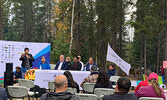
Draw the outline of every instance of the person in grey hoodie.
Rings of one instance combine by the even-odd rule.
[[[46,93],[41,96],[40,100],[79,100],[79,98],[69,92],[67,92],[68,84],[68,83],[67,79],[65,75],[59,75],[55,77],[55,85],[56,91],[51,93]]]

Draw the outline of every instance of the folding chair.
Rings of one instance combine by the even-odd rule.
[[[95,88],[94,90],[94,94],[98,96],[98,97],[102,95],[107,95],[114,94],[115,90],[114,89],[102,88]]]
[[[111,82],[117,83],[117,82],[120,77],[121,76],[111,76],[110,79]],[[117,87],[115,86],[117,85],[113,85],[113,88]]]
[[[77,89],[75,88],[68,87],[67,90],[67,92],[69,92],[73,94],[77,93]]]
[[[96,83],[84,83],[83,86],[83,90],[86,92],[93,93],[94,88],[95,84]]]
[[[83,93],[80,94],[76,93],[78,94],[74,94],[80,99],[78,100],[98,100],[98,97],[94,94],[81,94]]]
[[[35,86],[33,81],[31,80],[20,79],[18,80],[19,86],[23,86],[27,88],[28,91],[29,89],[34,87]],[[28,92],[29,96],[30,96],[34,98],[34,94],[35,95],[39,93],[35,91],[30,91]]]
[[[55,91],[55,84],[52,80],[52,82],[48,82],[48,87],[50,93],[51,90]]]
[[[54,70],[56,65],[57,64],[50,64],[51,68],[51,70]]]
[[[102,100],[104,96],[105,95],[100,95],[102,96],[99,96],[98,100]]]
[[[151,97],[142,97],[138,99],[141,100],[165,100],[163,98],[159,98]]]
[[[30,98],[26,87],[22,86],[8,86],[7,89],[8,89],[8,93],[9,95],[11,100],[13,99],[11,98],[23,98],[24,100],[24,97],[28,96],[28,100],[30,100]]]
[[[28,88],[29,89],[34,87],[34,82],[31,80],[20,79],[18,80],[19,86],[24,86]]]
[[[110,82],[111,81],[116,83],[120,77],[121,76],[111,76],[110,78]]]

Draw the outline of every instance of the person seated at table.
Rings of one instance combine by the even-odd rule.
[[[108,68],[107,73],[109,77],[110,79],[110,77],[115,75],[116,74],[116,70],[114,69],[114,65],[109,65],[109,70]]]
[[[106,72],[107,71],[102,70],[98,72],[98,76],[97,81],[94,87],[94,89],[97,88],[113,88],[111,82],[110,84],[109,78]]]
[[[122,77],[118,79],[115,90],[115,93],[111,95],[105,95],[102,100],[138,100],[138,99],[135,95],[131,94],[128,94],[129,91],[131,87],[131,83],[130,80],[124,77]]]
[[[71,67],[70,66],[70,70],[76,70],[80,71],[82,66],[80,62],[79,61],[79,57],[74,57],[74,61]]]
[[[68,70],[69,68],[69,67],[66,61],[64,61],[64,55],[60,55],[59,60],[56,65],[55,70]]]
[[[84,71],[84,64],[81,60],[81,56],[77,56],[79,57],[79,62],[81,63],[82,67],[81,66],[81,71]]]
[[[78,94],[79,92],[79,86],[74,80],[71,73],[69,72],[71,71],[65,71],[64,74],[67,78],[68,82],[68,87],[76,88],[77,92]]]
[[[145,81],[140,82],[136,88],[135,87],[135,92],[139,89],[141,88],[139,87],[148,86],[148,77],[151,72],[152,71],[148,70],[144,73],[145,79]]]
[[[5,89],[6,88],[1,88],[0,86],[0,100],[7,100],[7,93]]]
[[[151,73],[148,78],[148,82],[149,86],[140,87],[140,89],[136,91],[135,95],[139,98],[142,97],[153,97],[164,98],[162,99],[166,100],[166,97],[162,88],[161,89],[158,83],[158,75],[155,73]]]
[[[17,66],[16,68],[16,72],[14,72],[14,83],[17,83],[18,79],[22,79],[22,74],[21,67]]]
[[[84,71],[85,70],[86,71],[90,71],[90,70],[92,66],[96,66],[97,68],[97,64],[94,62],[94,58],[92,57],[90,57],[88,62],[86,63]]]
[[[68,66],[68,68],[70,68],[72,64],[71,65],[71,61],[70,57],[66,57],[66,61]]]
[[[86,77],[80,85],[83,89],[83,84],[86,83],[96,83],[97,82],[98,74],[98,68],[96,66],[92,66],[90,72],[92,73],[90,75]]]
[[[40,98],[40,100],[79,100],[79,98],[69,92],[67,92],[68,84],[68,83],[67,79],[65,75],[59,75],[55,77],[55,81],[53,82],[55,82],[55,86],[56,90],[55,92],[47,93],[43,94]]]
[[[31,69],[27,70],[27,72],[25,74],[25,79],[28,80],[35,80],[35,69]]]
[[[44,55],[43,57],[42,55],[40,63],[38,65],[38,69],[41,69],[50,70],[51,68]]]

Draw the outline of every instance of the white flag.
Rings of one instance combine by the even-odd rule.
[[[110,46],[108,43],[108,47],[106,60],[114,63],[121,68],[122,72],[123,71],[128,75],[129,75],[129,71],[131,67],[131,65],[130,64],[126,62],[117,55]]]

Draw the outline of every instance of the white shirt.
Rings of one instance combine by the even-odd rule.
[[[61,69],[63,62],[60,62],[59,67],[58,65],[58,70],[62,70]]]
[[[81,71],[84,71],[84,64],[81,60],[80,62],[82,66],[81,69]]]
[[[92,63],[89,67],[89,70],[91,70],[91,68],[93,65]]]

